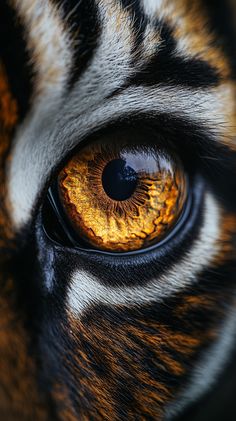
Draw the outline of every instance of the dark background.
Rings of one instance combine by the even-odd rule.
[[[176,421],[236,421],[236,344],[235,346],[235,351],[233,356],[226,369],[220,377],[218,381],[209,393],[196,404],[192,406],[180,417],[178,417]]]

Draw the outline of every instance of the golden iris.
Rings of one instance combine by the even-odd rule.
[[[102,250],[116,252],[124,252],[138,250],[157,243],[169,232],[180,216],[186,197],[187,190],[185,173],[179,160],[171,153],[160,147],[118,141],[114,138],[113,140],[94,141],[74,155],[60,173],[58,178],[59,196],[66,214],[73,228],[80,237],[95,248]]]

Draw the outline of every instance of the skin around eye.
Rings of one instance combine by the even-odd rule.
[[[187,184],[184,169],[179,159],[167,150],[146,144],[110,141],[102,140],[91,143],[73,156],[61,171],[58,177],[58,183],[59,197],[70,225],[79,237],[92,247],[105,251],[116,252],[126,252],[138,250],[148,247],[157,243],[165,237],[177,222],[183,209],[187,193]]]

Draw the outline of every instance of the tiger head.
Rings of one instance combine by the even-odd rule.
[[[236,330],[235,294],[236,230],[236,86],[234,4],[229,1],[171,0],[3,0],[0,6],[0,324],[0,418],[6,420],[172,420],[211,388],[226,368],[233,350]]]

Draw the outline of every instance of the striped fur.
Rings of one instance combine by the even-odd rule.
[[[217,0],[217,8],[212,7],[212,1],[156,0],[3,0],[0,5],[0,283],[1,287],[0,324],[0,418],[12,420],[173,420],[218,382],[230,359],[235,345],[236,325],[235,297],[236,241],[236,23],[234,2]],[[146,133],[161,133],[174,143],[181,156],[193,173],[193,199],[188,219],[168,243],[147,253],[131,256],[109,256],[59,245],[50,240],[43,229],[43,212],[48,188],[66,159],[81,142],[88,142],[92,135],[105,132],[110,133],[120,127],[124,130],[141,130]]]

